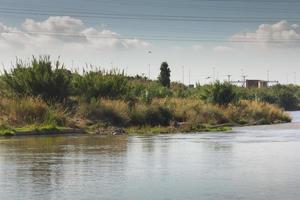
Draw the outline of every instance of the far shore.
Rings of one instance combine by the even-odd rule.
[[[246,126],[256,127],[264,125],[291,124],[288,122],[280,122],[269,124],[263,124],[259,122],[254,123],[244,124],[228,124],[230,123],[215,125],[203,125],[196,128],[190,128],[190,126],[182,126],[178,127],[170,126],[156,126],[152,127],[148,126],[124,127],[126,128],[116,127],[103,127],[96,130],[91,131],[86,129],[79,128],[61,127],[28,127],[12,129],[4,129],[0,130],[0,137],[34,136],[40,136],[63,135],[104,135],[108,136],[110,135],[114,136],[125,135],[142,135],[165,134],[188,133],[199,133],[222,132],[229,132],[235,127],[248,127]]]
[[[254,88],[240,87],[229,82],[216,81],[205,85],[197,84],[193,86],[171,81],[171,69],[167,62],[162,62],[157,79],[149,79],[138,74],[134,76],[125,74],[119,70],[107,71],[99,68],[87,70],[82,73],[66,69],[64,65],[57,62],[52,62],[48,56],[38,58],[34,57],[28,63],[20,61],[9,71],[0,75],[0,135],[9,136],[76,134],[123,135],[129,135],[181,133],[216,132],[226,132],[237,126],[274,124],[290,122],[291,118],[286,111],[300,109],[300,86],[290,85],[279,85],[263,88]]]

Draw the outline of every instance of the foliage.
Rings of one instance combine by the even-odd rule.
[[[65,69],[58,61],[55,63],[55,67],[53,67],[49,57],[39,57],[39,59],[34,57],[29,65],[24,64],[22,61],[17,61],[16,65],[11,71],[11,73],[5,72],[3,80],[9,89],[14,93],[18,95],[25,96],[31,95],[40,97],[47,101],[62,101],[69,96],[70,92],[70,86],[71,72]]]
[[[83,96],[88,100],[98,97],[103,97],[110,98],[114,99],[123,97],[127,94],[129,90],[128,81],[127,77],[123,76],[125,75],[115,70],[109,72],[101,71],[93,71],[85,73],[81,75],[77,73],[73,75],[72,85],[73,85],[75,95]]]
[[[224,83],[216,82],[205,89],[203,94],[202,97],[205,100],[212,103],[220,105],[227,105],[235,101],[237,96],[235,89],[234,91],[234,86],[229,83]]]
[[[160,70],[160,74],[158,78],[159,81],[162,86],[167,87],[169,88],[170,86],[170,75],[171,71],[167,62],[163,62],[161,65]]]
[[[11,125],[15,125],[20,126],[18,125],[39,124],[50,124],[62,126],[67,124],[67,117],[66,113],[64,109],[60,107],[50,106],[44,102],[41,98],[29,97],[24,97],[22,98],[13,98],[15,99],[7,98],[0,98],[0,122],[5,122]]]
[[[167,63],[162,63],[159,80],[150,80],[142,76],[128,76],[117,70],[105,71],[97,69],[81,73],[68,71],[57,62],[53,65],[48,57],[41,57],[38,59],[34,58],[30,64],[25,64],[18,60],[16,67],[0,76],[0,129],[4,135],[10,133],[18,127],[52,127],[63,126],[84,128],[88,127],[115,126],[128,128],[133,127],[143,127],[164,126],[163,130],[172,130],[180,127],[180,131],[203,130],[220,130],[223,126],[238,124],[267,124],[290,121],[289,116],[281,109],[294,110],[299,108],[300,96],[300,87],[292,85],[285,86],[279,85],[268,88],[252,89],[242,88],[226,83],[218,82],[206,85],[198,85],[194,88],[190,88],[180,83],[170,81],[170,70]]]
[[[253,89],[249,90],[245,89],[245,92],[249,93],[248,94],[248,96],[241,99],[255,100],[260,102],[264,102],[272,104],[275,104],[285,109],[286,110],[296,110],[300,108],[299,106],[300,102],[300,88],[296,87],[292,85],[288,86],[281,85],[277,85],[272,87],[267,88]]]

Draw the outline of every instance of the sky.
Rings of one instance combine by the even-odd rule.
[[[59,59],[67,68],[80,70],[84,67],[92,65],[106,69],[118,68],[131,75],[142,74],[154,79],[158,76],[160,63],[164,61],[169,63],[171,70],[172,80],[193,84],[197,82],[204,83],[218,79],[222,80],[227,79],[227,75],[231,75],[233,80],[241,80],[241,76],[245,75],[249,79],[262,79],[277,80],[283,83],[300,83],[300,17],[298,13],[300,6],[300,1],[294,0],[183,0],[50,0],[0,0],[0,69],[9,70],[17,58],[27,61],[33,56],[50,55],[53,60]]]

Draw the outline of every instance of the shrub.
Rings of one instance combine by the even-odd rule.
[[[125,98],[129,90],[127,77],[125,77],[123,73],[120,73],[116,71],[107,72],[103,71],[92,72],[84,73],[84,75],[75,74],[72,83],[76,95],[82,96],[89,100],[93,98],[109,98],[114,99],[121,98]]]
[[[88,103],[82,102],[79,109],[78,114],[94,122],[100,122],[105,123],[109,125],[112,125],[123,126],[127,124],[129,120],[128,113],[129,109],[127,104],[123,101],[119,100],[110,100],[102,99],[98,100],[94,98]]]
[[[13,68],[9,74],[6,70],[3,79],[9,89],[13,92],[18,95],[25,96],[37,96],[42,98],[46,101],[63,101],[70,93],[70,85],[71,73],[63,68],[58,61],[56,62],[55,67],[53,67],[49,57],[39,57],[39,59],[33,58],[30,65],[27,65],[20,61],[17,61],[16,67]]]
[[[206,88],[203,93],[202,98],[207,101],[215,104],[224,105],[228,105],[228,104],[233,102],[237,99],[237,95],[233,85],[232,85],[229,83],[223,83],[217,82],[215,83],[209,87]]]
[[[67,122],[66,112],[61,108],[55,108],[55,106],[48,106],[41,98],[27,97],[23,98],[10,99],[4,98],[0,98],[0,106],[1,110],[0,115],[6,118],[6,121],[12,125],[21,126],[31,124],[50,124],[64,126]]]
[[[299,109],[299,100],[295,95],[293,92],[286,90],[280,90],[278,93],[278,102],[277,102],[279,106],[280,106],[286,110],[295,110]]]
[[[227,108],[226,114],[232,121],[240,124],[244,123],[265,124],[269,124],[279,122],[288,122],[292,121],[288,114],[286,114],[283,110],[278,107],[277,106],[261,102],[242,100],[235,106],[232,105]]]
[[[145,123],[148,125],[153,125],[151,126],[160,125],[166,126],[169,125],[170,122],[172,118],[172,115],[169,109],[165,107],[157,106],[153,106],[146,110],[145,117]]]

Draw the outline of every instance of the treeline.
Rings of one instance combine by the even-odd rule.
[[[125,75],[123,71],[115,69],[107,71],[92,67],[91,71],[83,71],[83,73],[67,70],[64,65],[56,62],[54,66],[49,57],[41,57],[38,59],[34,57],[31,63],[25,63],[21,61],[18,61],[15,67],[8,72],[6,70],[0,79],[2,95],[31,96],[41,97],[43,99],[48,102],[61,102],[75,96],[88,100],[95,98],[121,99],[128,100],[136,99],[148,102],[157,97],[186,97],[188,94],[187,87],[179,83],[170,83],[169,77],[160,78],[163,82],[167,79],[166,83],[162,84],[158,81],[153,81],[149,80],[145,77],[137,75],[133,77]]]
[[[245,89],[226,83],[217,82],[209,85],[198,85],[194,88],[190,88],[180,83],[170,81],[171,71],[167,63],[163,62],[157,80],[149,80],[143,76],[128,76],[118,69],[107,71],[91,67],[92,68],[81,73],[69,70],[59,62],[51,62],[50,57],[35,58],[29,63],[18,61],[10,71],[5,71],[0,77],[0,123],[16,126],[22,126],[37,123],[49,123],[61,126],[84,127],[98,127],[104,125],[125,126],[167,126],[179,122],[188,122],[193,126],[212,125],[230,123],[244,124],[249,123],[271,123],[283,121],[289,121],[289,117],[282,112],[279,108],[265,103],[275,104],[289,110],[299,109],[300,88],[296,86],[276,86],[265,89]]]
[[[19,60],[15,67],[9,72],[6,71],[0,78],[0,91],[2,95],[35,96],[40,97],[46,101],[61,102],[73,96],[77,96],[87,100],[94,98],[122,99],[130,101],[138,101],[150,102],[154,98],[176,97],[177,98],[197,98],[211,103],[224,105],[241,100],[250,100],[275,104],[287,110],[295,110],[299,109],[300,103],[300,87],[295,85],[277,85],[267,88],[255,88],[251,89],[243,88],[226,83],[216,82],[212,84],[204,85],[197,84],[195,88],[190,88],[180,83],[174,82],[170,82],[170,70],[166,62],[162,63],[161,70],[163,73],[159,76],[157,81],[148,80],[147,78],[137,75],[133,77],[125,75],[123,71],[116,70],[107,71],[95,68],[90,71],[84,71],[80,74],[78,71],[71,72],[58,62],[52,63],[49,57],[41,57],[38,59],[34,57],[31,63],[25,63]]]
[[[193,96],[196,96],[201,99],[209,102],[223,105],[228,103],[237,102],[241,100],[248,100],[265,103],[274,104],[288,111],[300,110],[300,87],[295,85],[280,85],[280,84],[268,87],[269,88],[245,88],[236,86],[225,82],[225,83],[216,82],[216,83],[201,86],[199,85],[189,93]]]

